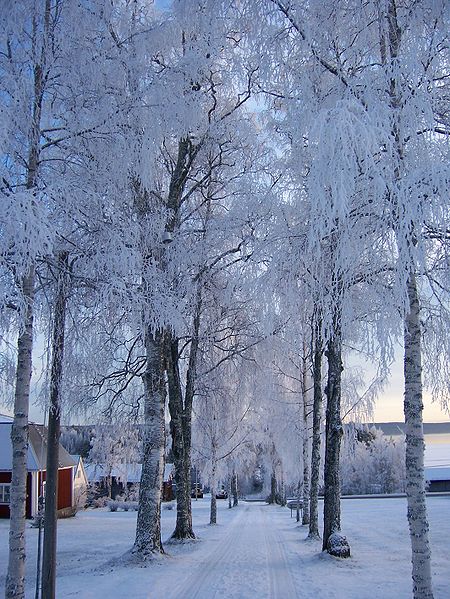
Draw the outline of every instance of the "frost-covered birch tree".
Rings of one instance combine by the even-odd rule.
[[[445,236],[442,218],[445,212],[443,197],[447,176],[442,170],[440,157],[444,147],[439,138],[448,136],[448,114],[441,101],[446,94],[443,34],[445,23],[443,3],[397,5],[393,2],[354,6],[351,24],[345,6],[311,5],[274,0],[271,4],[286,20],[292,36],[285,36],[286,44],[297,38],[296,90],[301,92],[300,82],[304,82],[304,90],[310,90],[314,77],[320,77],[327,90],[328,107],[334,105],[337,112],[329,112],[330,118],[322,123],[328,135],[327,143],[336,151],[339,146],[346,157],[356,149],[353,172],[349,177],[348,164],[334,165],[331,170],[337,178],[329,189],[339,198],[338,185],[346,193],[335,206],[343,207],[350,196],[344,177],[358,186],[362,193],[371,193],[371,206],[367,214],[378,234],[377,252],[373,255],[382,269],[387,250],[395,260],[390,266],[395,275],[385,291],[385,299],[403,313],[405,325],[405,416],[411,427],[407,443],[411,536],[413,548],[413,575],[415,596],[431,596],[427,534],[422,472],[423,440],[421,433],[421,412],[419,294],[418,279],[426,273],[424,256],[432,257],[436,248],[428,239],[427,231],[434,228],[442,243]],[[390,343],[389,336],[396,327],[395,309],[377,332],[381,349]],[[275,95],[283,105],[294,107],[292,88],[279,86]],[[346,102],[349,110],[344,132],[338,124]],[[326,105],[321,97],[314,102],[316,112]],[[357,137],[358,121],[366,124]],[[444,324],[447,316],[441,312],[439,317]],[[317,167],[325,164],[322,157]],[[302,70],[306,65],[314,68]]]
[[[20,316],[17,350],[14,415],[11,439],[13,447],[13,466],[11,498],[9,565],[6,582],[6,597],[24,597],[25,553],[25,513],[28,434],[28,414],[32,358],[35,281],[35,258],[41,247],[45,248],[48,236],[42,228],[46,223],[39,190],[39,170],[44,94],[47,85],[46,74],[50,62],[52,30],[50,1],[39,7],[24,2],[2,13],[2,46],[0,70],[5,83],[2,102],[6,105],[2,121],[2,222],[2,257],[3,277],[7,279],[11,277],[15,285],[13,306]],[[31,66],[31,77],[26,67]],[[19,222],[23,224],[20,230],[17,226]]]

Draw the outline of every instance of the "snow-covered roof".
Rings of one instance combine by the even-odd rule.
[[[89,481],[93,482],[97,482],[101,479],[109,475],[121,481],[126,481],[132,483],[140,482],[141,476],[142,464],[120,464],[115,466],[110,470],[107,465],[99,464],[85,464],[85,471]]]
[[[27,468],[29,471],[46,470],[47,447],[46,438],[46,429],[41,425],[33,424],[29,423],[29,448],[27,458]],[[10,422],[0,422],[0,470],[7,471],[12,470],[12,449],[11,438],[12,418]],[[77,464],[60,444],[59,449],[59,468],[73,467]]]
[[[13,418],[9,416],[2,414],[0,414],[0,424],[3,423],[8,423],[12,424],[13,420]]]
[[[427,439],[425,439],[426,444],[425,455],[425,467],[450,467],[450,436],[446,436],[445,439],[448,442],[432,443],[427,443]]]
[[[135,483],[140,482],[142,469],[142,464],[118,464],[111,469],[110,475],[121,481],[126,481],[130,483]],[[98,482],[102,478],[108,475],[108,469],[105,465],[99,464],[84,464],[85,471],[89,481],[94,482]],[[174,464],[166,464],[164,472],[164,481],[166,481],[170,478]]]
[[[2,422],[0,424],[0,470],[7,471],[12,470],[12,455],[11,432],[12,422]],[[27,467],[29,471],[39,470],[39,461],[35,452],[32,448],[29,449],[27,459]],[[44,459],[46,457],[44,453]]]
[[[450,466],[446,467],[433,467],[425,468],[425,480],[430,481],[441,481],[446,480],[450,481]]]

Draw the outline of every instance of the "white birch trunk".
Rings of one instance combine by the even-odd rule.
[[[18,339],[18,352],[16,378],[14,412],[14,420],[11,432],[11,439],[13,451],[11,492],[10,498],[9,561],[5,589],[5,599],[24,599],[25,563],[25,529],[28,438],[28,418],[30,385],[32,369],[33,319],[34,284],[34,268],[30,272],[22,281],[22,292],[26,303],[25,326]]]
[[[217,455],[215,443],[213,440],[212,447],[212,454],[211,458],[212,462],[211,481],[211,493],[210,516],[210,525],[213,525],[217,523],[217,501],[216,497],[217,487]]]
[[[409,272],[407,281],[408,311],[404,320],[404,377],[405,381],[404,408],[406,431],[406,486],[408,510],[408,520],[412,552],[412,574],[414,599],[432,599],[431,554],[428,535],[429,528],[426,509],[425,496],[423,419],[421,348],[420,307],[414,263],[405,265]],[[391,65],[398,66],[402,35],[402,31],[398,23],[395,0],[388,0],[386,6],[380,10],[380,50],[382,63],[386,65],[388,48]],[[396,154],[396,164],[394,168],[394,180],[396,184],[402,179],[404,167],[404,142],[399,112],[402,102],[399,83],[396,76],[390,75],[389,98],[393,119],[393,125],[391,133]],[[398,213],[398,202],[394,194],[392,207],[394,214]],[[403,243],[403,239],[398,239],[399,247]],[[414,229],[413,223],[406,223]]]
[[[415,275],[411,272],[407,282],[409,305],[409,312],[406,316],[404,326],[404,376],[405,380],[404,409],[406,428],[406,488],[408,511],[408,519],[412,552],[412,567],[413,595],[414,599],[433,599],[431,568],[431,553],[429,541],[429,527],[427,518],[424,473],[424,440],[422,418],[423,403],[422,398],[421,334],[419,315],[420,310]]]
[[[135,542],[131,553],[139,560],[146,560],[157,554],[164,553],[161,540],[161,504],[164,470],[165,424],[164,416],[165,406],[165,389],[163,355],[163,338],[161,333],[152,334],[149,330],[145,340],[147,359],[147,367],[144,375],[145,401],[144,442],[144,451],[139,494],[139,502]]]
[[[5,589],[5,599],[20,599],[24,598],[26,488],[28,441],[28,420],[30,385],[32,369],[33,321],[34,286],[35,282],[35,266],[31,265],[27,274],[22,278],[20,285],[25,303],[24,328],[19,336],[16,378],[14,413],[14,420],[11,435],[13,454],[10,512],[9,557]],[[43,75],[47,59],[47,51],[49,39],[50,13],[50,0],[45,0],[42,37],[40,51],[38,42],[37,15],[33,15],[32,40],[34,86],[33,91],[33,110],[29,141],[26,188],[30,190],[35,188],[38,174],[43,94],[45,86]]]

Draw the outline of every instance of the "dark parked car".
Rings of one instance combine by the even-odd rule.
[[[216,494],[216,498],[219,499],[226,499],[228,498],[228,494],[224,487],[222,487]]]

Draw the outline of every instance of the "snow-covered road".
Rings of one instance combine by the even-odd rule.
[[[268,599],[276,599],[284,597],[296,599],[298,595],[291,571],[295,561],[295,556],[286,554],[285,540],[274,525],[274,520],[268,517],[271,508],[263,504],[242,504],[241,509],[228,527],[226,533],[214,542],[210,542],[210,547],[187,578],[178,580],[167,595],[167,599],[181,599],[189,596],[190,599],[210,599],[214,597],[226,597],[230,599],[240,599],[244,597],[264,597]]]

